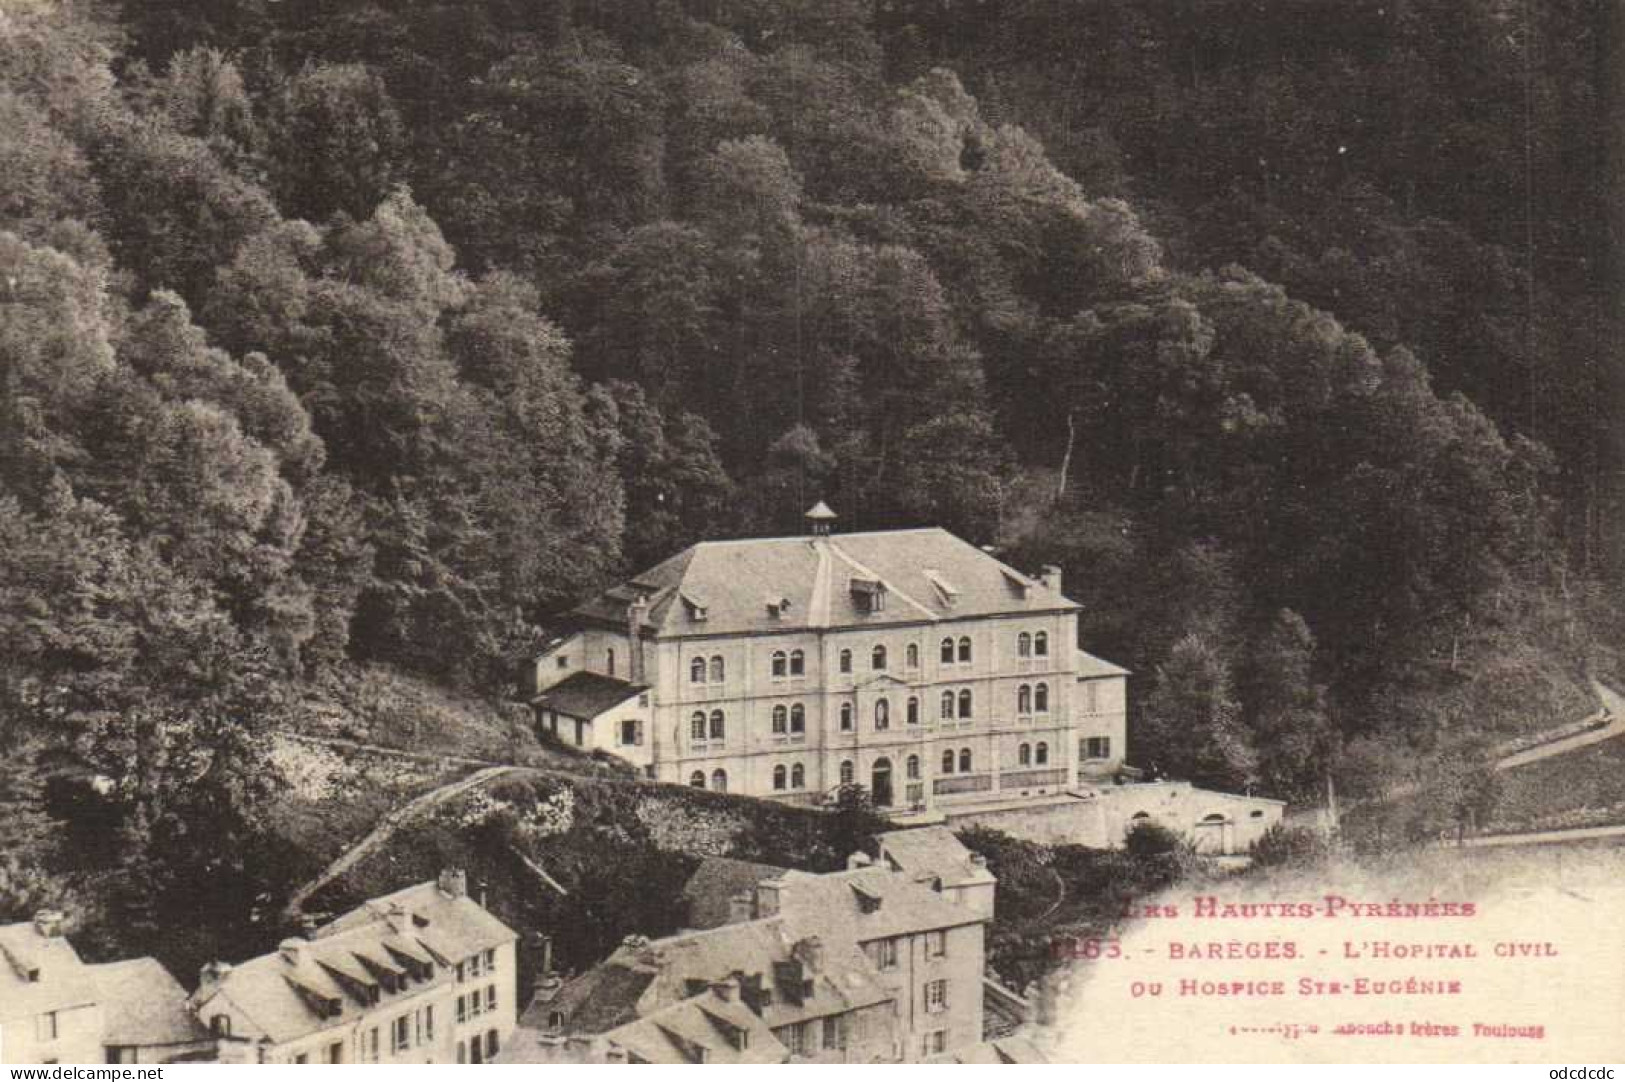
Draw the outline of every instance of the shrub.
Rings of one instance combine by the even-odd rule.
[[[1328,855],[1328,846],[1320,833],[1308,828],[1286,826],[1280,823],[1271,826],[1249,849],[1255,867],[1263,868],[1305,866],[1322,862]]]

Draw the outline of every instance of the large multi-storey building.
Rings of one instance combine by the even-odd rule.
[[[603,593],[577,610],[578,629],[550,645],[535,665],[538,725],[568,743],[618,753],[659,780],[802,803],[816,803],[845,782],[864,785],[878,807],[902,813],[1035,799],[1060,793],[1084,778],[1109,776],[1121,766],[1125,748],[1125,671],[1077,648],[1077,604],[1064,596],[1058,568],[1029,577],[941,528],[831,535],[832,513],[821,504],[809,512],[810,536],[703,542]]]
[[[494,1057],[514,1030],[517,1016],[517,934],[467,896],[465,874],[454,870],[426,882],[367,903],[315,930],[310,936],[288,939],[276,951],[233,966],[215,962],[205,967],[192,1003],[197,1016],[220,1041],[222,1060],[270,1063],[479,1063]]]

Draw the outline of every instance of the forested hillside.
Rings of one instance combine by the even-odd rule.
[[[1306,39],[1324,5],[1214,3],[1192,20],[1175,4],[872,4],[855,0],[454,0],[28,0],[0,7],[0,626],[8,648],[0,665],[0,840],[0,917],[64,886],[44,790],[63,761],[107,778],[121,841],[97,881],[117,906],[198,907],[225,873],[273,896],[278,845],[255,812],[280,785],[261,738],[306,681],[366,662],[502,698],[530,644],[581,594],[700,537],[796,532],[805,506],[826,498],[849,529],[939,523],[1028,567],[1055,560],[1085,608],[1086,646],[1136,670],[1136,756],[1204,781],[1302,797],[1336,767],[1356,786],[1483,731],[1555,723],[1584,712],[1577,681],[1591,650],[1576,600],[1607,569],[1596,548],[1601,340],[1587,303],[1585,145],[1569,133],[1593,95],[1581,5],[1543,5],[1537,29],[1500,4],[1392,4],[1393,17],[1362,3]],[[1549,177],[1532,218],[1517,155],[1534,152]],[[1524,82],[1496,50],[1539,29]],[[1552,137],[1530,152],[1520,103]]]

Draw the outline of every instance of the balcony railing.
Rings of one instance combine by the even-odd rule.
[[[967,793],[992,791],[993,785],[992,774],[973,774],[939,778],[934,781],[934,794],[940,796]]]
[[[1019,771],[1001,774],[1000,785],[1001,790],[1030,789],[1064,784],[1067,777],[1067,770],[1063,767],[1057,768]]]

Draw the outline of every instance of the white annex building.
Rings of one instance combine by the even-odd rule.
[[[809,512],[810,536],[700,542],[577,608],[575,632],[550,643],[535,665],[533,703],[539,727],[570,745],[617,754],[659,781],[814,805],[844,783],[866,786],[876,806],[901,821],[940,821],[1073,804],[1112,792],[1126,752],[1126,670],[1078,649],[1078,604],[1065,596],[1058,568],[1030,577],[940,528],[832,534],[833,513],[822,503]],[[1088,819],[1088,828],[1056,824],[1061,836],[1088,844],[1113,844],[1140,809],[1067,808],[1060,820]],[[1233,849],[1263,824],[1237,825],[1227,805],[1228,832],[1207,831],[1213,848]]]

